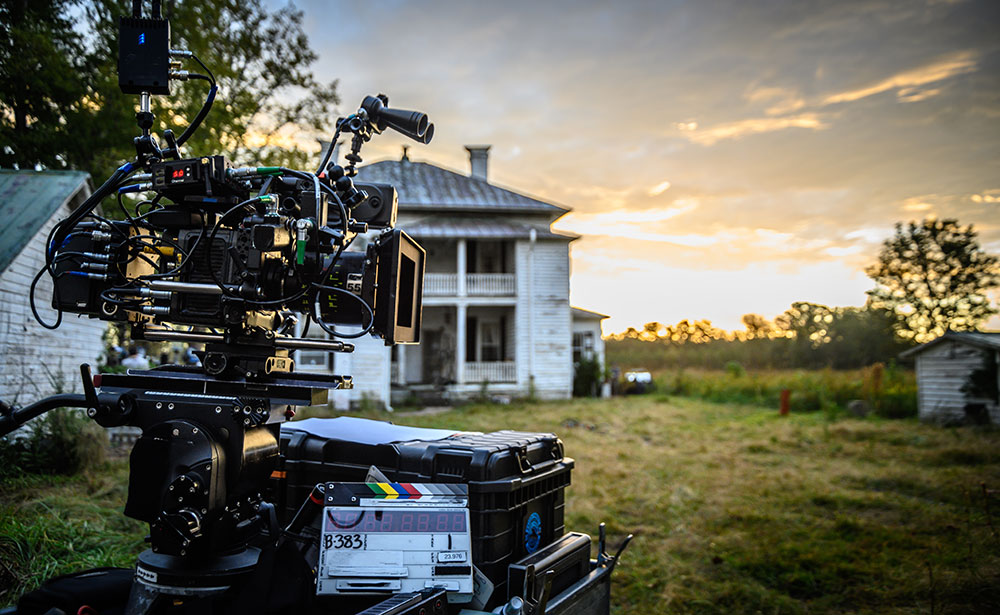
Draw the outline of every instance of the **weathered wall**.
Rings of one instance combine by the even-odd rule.
[[[539,397],[547,399],[562,399],[570,397],[572,392],[572,330],[569,300],[569,247],[566,241],[539,240],[532,245],[529,241],[519,241],[516,247],[519,300],[516,309],[517,342],[518,380],[527,389],[533,371],[535,392]],[[529,357],[533,350],[534,358]]]
[[[29,289],[32,279],[44,262],[44,245],[48,234],[57,221],[70,213],[69,207],[64,205],[29,241],[22,251],[0,275],[0,398],[7,402],[22,405],[52,394],[60,390],[67,392],[79,391],[81,387],[79,369],[81,363],[95,364],[103,349],[101,337],[106,328],[105,322],[73,314],[64,313],[62,325],[54,331],[43,328],[34,320],[28,303]],[[52,286],[48,276],[44,276],[36,288],[36,304],[45,322],[54,322],[57,313],[50,308]]]
[[[952,340],[947,340],[920,353],[917,357],[916,366],[918,386],[918,406],[920,419],[925,421],[949,424],[966,422],[966,405],[976,403],[986,404],[993,424],[1000,424],[1000,408],[991,400],[975,398],[962,390],[972,373],[983,365],[985,352],[996,361],[996,351],[988,351]]]

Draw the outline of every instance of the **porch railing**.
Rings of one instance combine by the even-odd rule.
[[[485,381],[491,383],[511,383],[516,382],[516,363],[513,361],[499,361],[495,362],[466,362],[465,367],[464,380],[468,383],[479,383]]]
[[[466,296],[516,296],[516,273],[471,273],[466,275]],[[458,296],[458,273],[425,273],[423,292],[425,296]]]
[[[471,296],[510,296],[515,294],[516,290],[516,276],[512,273],[471,273],[466,275],[466,286],[467,294]]]
[[[457,286],[458,275],[454,273],[424,273],[424,279],[423,294],[426,296],[453,296],[457,295]]]

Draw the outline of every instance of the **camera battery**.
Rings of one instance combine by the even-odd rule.
[[[131,17],[121,17],[119,21],[119,50],[118,73],[120,91],[126,94],[139,94],[145,92],[152,94],[169,95],[170,47],[170,28],[168,20],[162,19]]]

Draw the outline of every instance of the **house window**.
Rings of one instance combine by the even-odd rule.
[[[466,251],[468,273],[505,273],[510,272],[507,242],[497,241],[468,241]]]
[[[308,349],[310,350],[297,350],[296,367],[308,371],[333,370],[333,353],[329,351]],[[306,337],[312,339],[329,339],[329,336],[320,328],[314,324],[310,329]]]
[[[594,336],[592,331],[585,332],[575,332],[573,335],[573,362],[577,363],[584,359],[594,359]]]
[[[493,362],[503,360],[502,353],[502,331],[500,321],[482,321],[480,324],[480,360],[484,362]]]

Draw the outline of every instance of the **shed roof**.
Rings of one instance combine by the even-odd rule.
[[[554,239],[571,241],[579,237],[575,235],[555,232],[548,228],[489,218],[454,218],[433,217],[399,226],[414,238],[458,238],[481,239],[525,239],[530,237],[531,229],[535,230],[537,239]]]
[[[576,307],[571,308],[573,318],[583,320],[601,320],[610,318],[610,316],[592,311]]]
[[[17,256],[41,227],[58,211],[61,206],[71,200],[79,191],[88,187],[89,175],[81,171],[34,171],[0,170],[0,219],[3,223],[0,227],[0,271],[4,271]]]
[[[538,213],[560,216],[571,210],[489,183],[485,180],[456,172],[432,164],[405,159],[380,161],[358,168],[358,180],[365,182],[387,183],[397,187],[400,209],[427,209],[480,212],[484,210],[509,212]]]
[[[949,332],[944,335],[924,344],[908,350],[900,354],[900,358],[908,358],[921,353],[947,340],[987,349],[1000,350],[1000,332]]]

